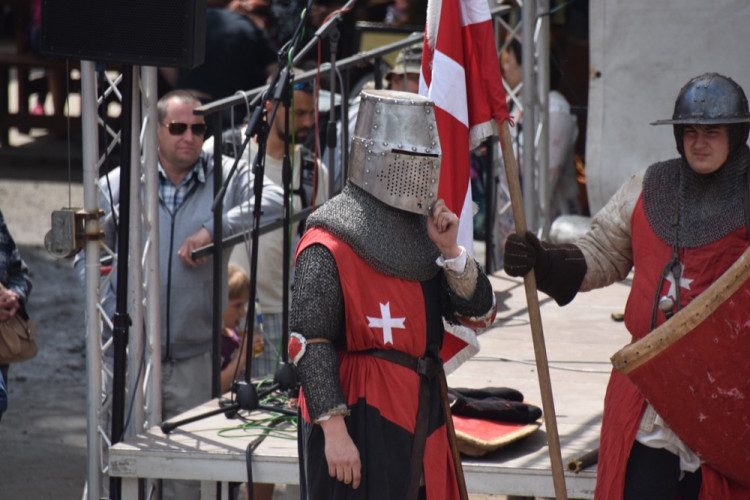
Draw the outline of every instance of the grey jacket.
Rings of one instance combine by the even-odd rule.
[[[213,235],[214,229],[212,207],[214,198],[213,155],[203,152],[199,160],[205,170],[206,182],[196,184],[175,213],[171,214],[163,200],[159,199],[159,266],[161,317],[162,359],[184,359],[212,350],[212,284],[213,276],[211,259],[196,268],[185,265],[176,254],[187,237],[204,227]],[[225,237],[252,228],[253,190],[253,176],[244,162],[240,162],[227,188],[223,205],[223,233]],[[116,251],[117,233],[110,207],[119,207],[119,186],[120,170],[119,167],[100,180],[100,207],[105,213],[102,229],[105,233],[104,245]],[[264,182],[262,200],[262,222],[281,218],[283,210],[283,191],[269,182]],[[116,273],[102,292],[108,314],[115,311]],[[222,177],[225,181],[234,160],[224,158]],[[223,264],[227,266],[231,249],[224,249]],[[82,273],[83,260],[80,254],[75,264]],[[226,303],[226,293],[223,298]]]

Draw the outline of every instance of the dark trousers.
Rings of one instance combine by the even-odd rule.
[[[624,500],[670,500],[678,498],[682,500],[697,500],[701,485],[701,473],[700,469],[693,473],[685,473],[681,481],[680,478],[679,457],[664,449],[657,449],[648,447],[636,441],[633,446],[628,461],[625,481]]]

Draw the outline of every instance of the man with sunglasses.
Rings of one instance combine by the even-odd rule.
[[[212,395],[212,296],[213,271],[207,258],[193,259],[192,251],[212,242],[214,228],[212,207],[214,199],[214,156],[201,150],[206,128],[204,118],[193,113],[201,104],[197,97],[188,90],[174,90],[165,95],[157,102],[158,124],[159,257],[162,355],[162,419],[167,420],[210,399]],[[227,186],[223,202],[223,234],[227,236],[248,229],[253,217],[252,175],[245,162],[240,162]],[[100,180],[101,194],[100,205],[105,212],[103,227],[106,247],[114,249],[118,233],[112,213],[119,204],[120,171],[119,167]],[[262,203],[263,221],[276,219],[282,216],[283,192],[269,182],[264,182]],[[163,498],[196,499],[200,496],[199,482],[163,481]],[[223,162],[223,179],[227,178],[233,162],[230,158]],[[116,285],[111,283],[105,293],[114,298]],[[223,267],[228,267],[229,252],[225,252]],[[79,258],[77,263],[82,269],[83,259]]]
[[[717,298],[707,290],[747,251],[750,232],[750,150],[747,143],[750,126],[750,112],[744,91],[734,80],[716,73],[705,73],[690,80],[677,95],[672,118],[652,123],[672,125],[679,157],[654,164],[630,178],[595,216],[589,231],[573,244],[542,244],[533,233],[509,235],[505,247],[504,269],[510,276],[523,276],[533,269],[538,288],[564,306],[579,292],[602,287],[626,278],[635,269],[623,320],[634,341],[648,337],[653,345],[660,343],[653,331],[663,323],[666,329],[682,324],[674,315],[679,311],[695,314],[699,296]],[[687,335],[667,347],[673,354],[651,359],[652,372],[639,380],[613,369],[605,395],[595,493],[596,498],[638,500],[677,498],[685,499],[750,498],[750,477],[747,464],[747,426],[732,420],[732,413],[746,416],[747,364],[732,363],[727,346],[741,359],[747,359],[748,345],[743,340],[750,321],[746,297],[750,294],[750,283],[744,282],[728,301],[719,318],[700,326],[696,320]],[[702,439],[707,429],[724,437],[713,442]],[[732,388],[742,397],[724,396],[724,386]],[[728,375],[711,368],[719,365],[731,367]],[[728,467],[724,455],[740,466]],[[710,333],[709,345],[700,342]],[[668,395],[658,392],[667,386]]]

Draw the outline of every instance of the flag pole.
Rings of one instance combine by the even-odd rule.
[[[567,494],[558,432],[547,357],[534,273],[533,269],[524,278],[524,283],[533,341],[544,415],[555,494],[557,500],[567,500]],[[517,164],[512,148],[512,140],[510,134],[508,122],[504,121],[501,126],[501,149],[507,177],[516,233],[523,235],[527,230]]]

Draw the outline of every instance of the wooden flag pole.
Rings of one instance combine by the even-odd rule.
[[[549,370],[534,273],[533,269],[524,278],[524,283],[533,341],[544,414],[555,495],[557,500],[567,500],[567,495],[562,458],[551,386]],[[504,121],[501,127],[501,149],[507,177],[516,231],[519,235],[523,235],[527,230],[517,163],[511,146],[512,142],[508,122]]]
[[[448,386],[445,372],[441,369],[439,374],[437,375],[441,402],[445,416],[445,423],[456,475],[459,495],[459,500],[469,500],[467,488],[463,471],[461,458],[452,417],[452,412],[448,396]]]

